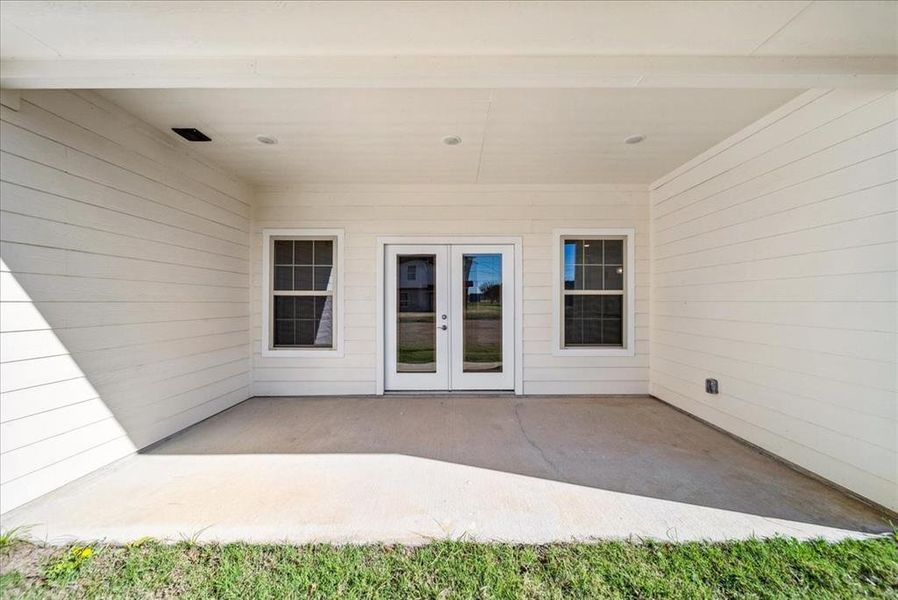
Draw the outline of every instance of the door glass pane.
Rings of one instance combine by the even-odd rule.
[[[463,372],[502,372],[502,254],[464,254],[463,259],[463,319]]]
[[[432,255],[399,255],[397,259],[396,283],[397,287],[396,360],[398,373],[436,373],[436,320],[435,271],[436,257]]]

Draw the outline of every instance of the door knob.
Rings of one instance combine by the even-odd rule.
[[[447,330],[448,328],[449,327],[445,324],[442,325],[438,328],[442,330]]]

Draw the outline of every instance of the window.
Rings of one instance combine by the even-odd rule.
[[[320,352],[337,350],[339,343],[339,296],[341,292],[339,282],[338,248],[340,235],[296,235],[296,230],[265,230],[264,237],[267,251],[264,255],[263,262],[269,278],[266,301],[267,309],[263,316],[267,346],[262,350],[283,355],[291,351]]]
[[[555,351],[562,354],[633,355],[633,299],[632,272],[633,230],[572,230],[555,234],[558,253],[556,291]]]
[[[416,280],[416,276],[417,266],[415,265],[409,265],[407,268],[407,279],[408,281],[412,281]]]

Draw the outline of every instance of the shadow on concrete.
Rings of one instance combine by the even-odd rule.
[[[374,397],[253,398],[192,427],[143,452],[154,455],[243,454],[401,454],[495,470],[641,496],[863,532],[890,532],[886,516],[836,489],[801,473],[651,397],[520,397],[495,395],[473,396],[400,396]]]

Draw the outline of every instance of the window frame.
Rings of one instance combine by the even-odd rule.
[[[336,358],[343,357],[344,349],[344,297],[343,288],[344,272],[343,247],[344,231],[340,229],[262,229],[262,326],[260,348],[262,356],[275,357],[299,357]],[[274,328],[273,307],[275,295],[274,282],[274,242],[279,240],[314,241],[332,241],[334,250],[333,265],[337,272],[333,288],[329,294],[311,290],[307,293],[276,294],[279,295],[331,295],[333,299],[333,334],[331,347],[274,347]]]
[[[556,356],[635,356],[635,228],[576,229],[553,229],[553,277],[552,354]],[[576,239],[616,239],[624,241],[623,274],[624,281],[623,285],[622,346],[589,346],[581,345],[568,347],[564,347],[564,299],[566,295],[583,295],[582,290],[567,290],[576,293],[567,294],[564,285],[564,257],[563,246],[566,240]],[[605,290],[596,290],[594,294],[586,292],[586,295],[608,295]]]

